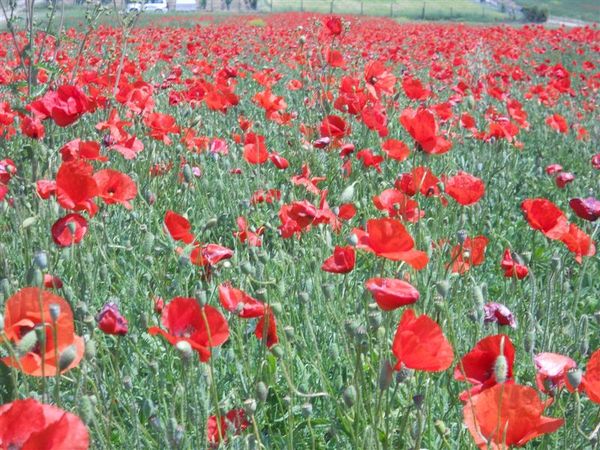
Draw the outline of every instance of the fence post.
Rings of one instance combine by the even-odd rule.
[[[330,5],[330,14],[334,13],[333,12],[334,6],[334,0],[331,0]]]
[[[301,12],[304,12],[304,9],[303,0],[301,0],[300,7]]]
[[[364,15],[364,2],[365,1],[361,0],[360,7],[360,12],[361,10],[360,14],[363,15]]]
[[[425,13],[426,3],[424,2],[422,7],[422,11],[421,18],[423,21],[425,18]]]
[[[390,17],[393,17],[393,7],[394,1],[392,0],[390,2]]]

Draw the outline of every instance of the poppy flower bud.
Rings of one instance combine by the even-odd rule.
[[[303,417],[307,418],[311,416],[313,411],[313,409],[312,404],[307,402],[302,405],[301,410]]]
[[[356,246],[358,243],[358,238],[355,234],[351,234],[347,239],[348,244],[354,246]]]
[[[58,363],[59,371],[61,372],[69,368],[76,358],[77,356],[77,351],[75,345],[70,345],[60,354]]]
[[[353,199],[355,191],[354,188],[355,183],[352,183],[343,190],[340,196],[340,203],[350,203]]]
[[[444,299],[446,299],[449,293],[450,289],[450,283],[447,279],[442,281],[436,283],[436,289],[439,295]]]
[[[193,175],[191,167],[190,168],[189,164],[185,164],[182,171],[183,172],[183,176],[186,183],[191,183],[193,180]]]
[[[442,420],[439,419],[434,422],[434,426],[438,434],[442,437],[448,437],[450,433],[450,431]]]
[[[38,251],[34,256],[34,260],[33,258],[34,265],[38,267],[39,269],[43,270],[47,269],[48,265],[47,254],[43,251]]]
[[[94,340],[88,339],[87,339],[85,343],[85,351],[84,355],[87,360],[92,360],[96,355],[96,345]]]
[[[582,370],[576,367],[568,370],[566,374],[568,384],[574,389],[577,390],[582,380]]]
[[[282,346],[280,345],[275,345],[270,349],[272,353],[277,359],[281,359],[284,355],[284,350]]]
[[[256,400],[252,398],[248,399],[243,402],[244,412],[249,416],[255,415],[254,414],[256,410],[257,406]]]
[[[80,405],[79,409],[80,411],[80,416],[84,423],[87,425],[91,424],[94,418],[95,414],[94,405],[91,398],[93,396],[82,396]]]
[[[458,230],[456,234],[456,238],[459,244],[463,244],[466,240],[468,236],[468,234],[466,230],[462,229],[460,230]]]
[[[485,302],[483,292],[481,287],[477,285],[473,288],[474,301],[476,306],[478,310],[482,310],[484,307]]]
[[[308,293],[304,291],[303,291],[298,294],[299,298],[299,300],[303,303],[308,303],[310,299],[310,297]]]
[[[377,329],[379,327],[383,320],[381,313],[377,311],[375,311],[368,313],[368,315],[369,327],[373,330]]]
[[[556,255],[554,255],[551,259],[550,265],[553,271],[558,272],[562,268],[562,264],[560,256]]]
[[[195,296],[196,300],[200,306],[205,306],[207,303],[207,294],[205,290],[196,290],[195,292]]]
[[[503,383],[506,381],[508,372],[508,364],[507,360],[505,356],[501,354],[496,359],[494,366],[494,374],[495,378],[498,383]]]
[[[283,311],[281,304],[282,303],[276,302],[270,305],[273,312],[277,315],[281,314]]]
[[[145,191],[144,189],[143,196],[144,200],[151,206],[152,205],[156,202],[156,195],[151,191],[147,189]]]
[[[533,353],[534,352],[536,339],[535,327],[531,327],[528,331],[525,336],[524,342],[524,346],[525,350],[529,353]]]
[[[185,340],[181,340],[181,341],[176,342],[175,347],[180,354],[182,358],[182,360],[187,361],[188,361],[192,358],[193,354],[193,350],[190,343],[189,342]]]
[[[295,338],[295,331],[294,327],[290,326],[285,326],[283,330],[287,339],[291,341],[292,340]]]
[[[40,269],[36,267],[31,267],[28,271],[26,275],[26,280],[29,285],[34,286],[41,286],[43,282],[43,275]]]
[[[11,292],[10,285],[8,279],[4,278],[1,280],[0,281],[0,288],[2,292],[5,297],[9,297],[10,295],[10,290]]]
[[[214,217],[208,219],[205,224],[204,227],[205,230],[211,229],[217,226],[218,224],[218,218]]]
[[[350,386],[346,387],[342,394],[342,398],[345,405],[349,408],[350,408],[355,404],[357,397],[357,393],[356,388],[352,385],[348,385]]]
[[[255,391],[256,397],[260,402],[264,402],[266,401],[268,396],[269,390],[268,386],[263,382],[259,381],[256,386]]]
[[[524,265],[529,265],[531,261],[532,255],[532,253],[528,251],[525,251],[521,253],[521,255],[523,262]]]
[[[392,382],[393,378],[393,367],[388,360],[384,360],[381,365],[379,373],[378,382],[379,389],[383,391],[389,388]]]
[[[414,372],[414,370],[407,368],[402,365],[396,376],[396,382],[398,383],[402,383],[406,381],[411,378]]]
[[[49,307],[50,316],[53,322],[56,322],[58,319],[60,315],[60,305],[56,304],[50,304]]]
[[[249,275],[253,275],[255,271],[254,268],[254,267],[249,261],[245,261],[241,266],[241,269],[244,274]]]
[[[323,291],[324,295],[327,300],[332,300],[334,297],[335,289],[333,285],[331,284],[327,284],[323,285]]]
[[[417,409],[421,409],[423,405],[425,397],[421,394],[416,394],[418,395],[413,396],[413,401],[414,405]]]
[[[30,352],[36,345],[38,342],[38,337],[37,330],[33,329],[25,334],[18,343],[16,347],[16,352],[19,357],[23,356]]]

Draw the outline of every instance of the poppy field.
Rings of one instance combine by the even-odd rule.
[[[13,449],[279,449],[510,449],[597,449],[600,429],[600,269],[595,243],[600,222],[599,175],[600,29],[592,27],[550,29],[539,26],[469,26],[461,24],[400,24],[390,19],[301,13],[199,19],[196,25],[176,26],[92,25],[93,5],[89,26],[60,35],[17,32],[0,33],[0,448]]]

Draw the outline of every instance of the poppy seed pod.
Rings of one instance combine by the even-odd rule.
[[[33,261],[35,266],[41,270],[43,270],[47,269],[48,265],[47,255],[46,252],[42,251],[38,251],[34,256],[34,257]]]
[[[192,358],[193,354],[193,350],[190,343],[189,342],[185,340],[181,340],[175,344],[175,347],[180,354],[182,358],[182,360],[187,361],[188,361]]]
[[[285,352],[282,346],[280,345],[275,345],[271,347],[271,351],[274,356],[278,359],[280,359],[284,356]]]
[[[562,264],[560,256],[556,255],[554,255],[551,259],[550,265],[553,271],[558,272],[561,270],[562,266]]]
[[[218,218],[214,217],[208,219],[205,224],[204,227],[205,230],[211,229],[217,226],[218,224]]]
[[[508,363],[506,357],[501,353],[496,359],[494,366],[494,374],[495,378],[498,383],[503,383],[507,380],[508,368]]]
[[[357,393],[356,388],[352,385],[348,385],[350,386],[346,387],[342,394],[342,398],[345,405],[349,408],[350,408],[355,404],[357,397]]]
[[[393,378],[393,366],[388,360],[384,360],[381,364],[379,373],[378,382],[379,389],[383,391],[384,390],[388,389],[392,382]]]
[[[185,164],[182,171],[183,172],[183,176],[186,183],[191,183],[193,180],[193,175],[192,170],[189,164]]]
[[[466,240],[468,236],[468,234],[466,230],[462,229],[456,232],[456,238],[459,244],[463,244]]]
[[[27,283],[28,284],[32,286],[41,286],[43,282],[43,275],[40,269],[36,267],[31,267],[28,271],[26,275],[26,279]]]
[[[241,266],[241,269],[244,274],[249,275],[253,275],[255,271],[254,267],[249,261],[245,261]]]
[[[323,286],[323,291],[324,295],[327,300],[331,300],[334,298],[335,288],[332,284],[326,284],[324,285]]]
[[[50,316],[53,322],[57,321],[60,315],[61,310],[60,309],[60,305],[56,304],[50,304],[49,307]]]
[[[243,402],[244,412],[249,416],[255,415],[254,414],[256,410],[257,406],[256,400],[252,398],[248,399]]]
[[[92,360],[96,355],[96,346],[95,341],[90,339],[86,339],[85,346],[85,351],[84,355],[87,360]]]
[[[289,341],[293,340],[295,337],[295,331],[294,327],[290,326],[285,326],[283,329],[286,337]]]
[[[23,356],[30,352],[36,345],[38,342],[38,334],[36,329],[33,329],[25,334],[18,343],[16,347],[16,352],[19,357]]]
[[[436,289],[438,293],[443,299],[447,299],[450,289],[450,283],[447,279],[442,281],[436,283]]]
[[[301,410],[303,417],[307,418],[311,416],[313,411],[313,409],[312,404],[307,402],[302,405]]]
[[[269,390],[268,386],[264,383],[264,382],[260,381],[256,384],[255,393],[257,398],[260,402],[264,402],[266,401],[268,396]]]
[[[566,374],[568,383],[569,383],[572,388],[576,390],[578,389],[581,383],[583,374],[581,369],[580,369],[576,367],[568,370]]]
[[[75,345],[70,345],[60,354],[58,364],[59,371],[61,372],[69,368],[76,358],[77,356],[77,351]]]
[[[439,419],[434,422],[434,426],[438,434],[442,437],[447,437],[450,435],[450,431],[442,420]]]
[[[484,307],[485,302],[483,292],[480,286],[477,285],[473,287],[473,292],[475,305],[478,310],[482,310]]]

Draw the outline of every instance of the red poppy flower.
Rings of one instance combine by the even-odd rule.
[[[410,150],[408,146],[403,142],[399,140],[393,139],[389,139],[384,141],[382,145],[382,149],[386,154],[390,158],[401,162],[407,159],[410,154]]]
[[[582,388],[591,401],[600,404],[600,349],[597,349],[591,356],[586,366],[586,370],[581,383]]]
[[[191,298],[176,297],[163,308],[161,322],[166,331],[158,327],[149,327],[148,332],[152,335],[161,334],[170,344],[175,345],[180,341],[187,341],[198,354],[201,361],[205,362],[209,360],[211,354],[210,347],[217,347],[229,339],[229,328],[226,320],[218,310],[209,305],[201,307],[195,299]]]
[[[571,208],[575,213],[579,217],[585,220],[592,221],[596,221],[600,216],[600,200],[593,197],[589,197],[587,198],[574,198],[570,200],[569,204]]]
[[[528,268],[524,265],[518,263],[514,261],[509,249],[505,249],[501,263],[501,267],[504,271],[504,276],[508,278],[516,277],[518,279],[522,279],[528,276],[529,272]]]
[[[350,246],[342,247],[336,246],[334,250],[333,255],[325,260],[321,267],[322,270],[327,272],[334,273],[343,274],[351,272],[354,268],[355,262],[355,252],[354,248]]]
[[[565,188],[566,185],[574,181],[576,176],[572,173],[568,172],[560,172],[555,178],[555,182],[557,186],[561,189]]]
[[[100,152],[100,146],[97,142],[91,141],[83,141],[79,139],[72,140],[66,144],[59,150],[63,161],[66,162],[78,159],[82,159],[102,161],[108,161],[108,158],[101,155]]]
[[[54,276],[50,274],[44,274],[43,281],[44,287],[50,289],[54,288],[55,289],[60,289],[63,287],[63,283],[61,279],[57,276]]]
[[[343,26],[342,22],[340,18],[336,16],[330,16],[332,17],[327,17],[325,20],[325,25],[328,31],[331,36],[337,36],[341,34],[343,30]]]
[[[267,307],[263,316],[259,320],[256,326],[255,335],[259,341],[265,341],[265,345],[269,348],[273,346],[279,342],[278,338],[276,321],[275,316],[271,308]]]
[[[534,199],[527,199],[522,202],[521,207],[526,219],[531,227],[536,230],[540,230],[545,236],[551,239],[559,240],[563,235],[569,231],[569,225],[565,215],[557,206],[547,199],[540,198]]]
[[[505,450],[513,446],[521,447],[531,440],[544,434],[552,433],[563,425],[564,420],[541,416],[546,405],[540,400],[536,391],[530,387],[513,384],[498,384],[471,398],[463,408],[464,421],[479,448]]]
[[[289,167],[289,163],[288,160],[283,157],[278,153],[274,152],[269,155],[269,159],[278,169],[283,170],[287,169]]]
[[[551,394],[565,385],[567,370],[577,367],[576,362],[570,358],[561,354],[551,353],[542,353],[535,355],[534,360],[536,371],[536,383],[539,390],[547,394]]]
[[[172,142],[168,135],[172,133],[176,134],[180,132],[180,130],[176,123],[175,118],[167,114],[155,113],[149,113],[144,118],[144,124],[150,128],[149,136],[157,140],[161,141],[166,145],[170,145]]]
[[[88,224],[85,218],[78,214],[73,213],[57,220],[53,225],[51,229],[52,238],[55,243],[60,246],[65,247],[80,243],[87,232]]]
[[[392,346],[392,350],[397,359],[395,370],[405,367],[410,369],[434,372],[446,370],[452,364],[454,356],[451,345],[446,339],[439,325],[425,314],[417,317],[412,309],[407,309],[402,316],[396,332]]]
[[[429,259],[426,253],[418,250],[414,250],[414,241],[402,223],[394,219],[384,218],[382,219],[372,219],[367,221],[367,228],[366,232],[360,229],[354,229],[353,232],[358,239],[357,247],[374,253],[378,256],[397,261],[403,261],[415,268],[415,269],[420,270],[425,267]]]
[[[303,164],[300,175],[296,175],[292,176],[291,180],[294,185],[305,186],[306,190],[316,195],[320,195],[322,191],[318,188],[318,184],[326,180],[326,177],[312,177],[310,168],[307,164]]]
[[[365,66],[364,77],[366,84],[366,88],[373,97],[378,98],[384,93],[389,95],[393,95],[396,82],[396,77],[391,71],[386,68],[382,61],[377,60],[369,63]]]
[[[93,176],[93,167],[89,164],[81,160],[75,160],[67,162],[63,162],[58,171],[56,177],[56,194],[58,202],[63,208],[78,211],[85,210],[93,217],[99,208],[93,201],[99,192],[97,184]]]
[[[247,242],[249,246],[254,247],[262,247],[262,240],[261,236],[264,231],[264,227],[260,227],[256,232],[251,231],[248,226],[246,219],[241,215],[237,220],[238,231],[232,234],[239,239],[243,243]]]
[[[371,294],[380,308],[386,311],[394,310],[400,307],[415,303],[419,298],[419,291],[406,281],[396,279],[386,278],[371,278],[364,284]]]
[[[35,333],[37,328],[45,331],[45,344],[43,348],[41,340],[33,340],[30,348],[17,361],[10,356],[1,359],[6,365],[17,368],[27,374],[34,376],[56,376],[59,369],[57,365],[61,355],[66,351],[73,352],[72,362],[59,373],[63,373],[78,366],[83,356],[85,347],[83,339],[75,334],[72,311],[68,302],[54,293],[36,288],[31,287],[21,289],[7,300],[4,314],[6,338],[14,345],[18,345],[30,333]],[[58,317],[54,321],[52,315],[58,309]]]
[[[195,237],[191,232],[191,225],[189,221],[182,216],[170,210],[165,215],[164,223],[167,230],[171,236],[175,241],[181,241],[187,244],[191,244],[195,241]]]
[[[562,172],[563,168],[560,164],[550,164],[545,168],[545,172],[549,175],[554,175],[559,173]]]
[[[485,250],[489,240],[483,236],[478,236],[473,238],[467,237],[463,244],[459,244],[453,247],[451,254],[451,263],[447,266],[452,268],[452,272],[462,274],[466,273],[472,267],[483,264],[485,257]]]
[[[227,440],[228,435],[237,435],[244,431],[250,424],[243,409],[235,409],[228,412],[220,417],[220,424],[216,415],[214,415],[209,417],[207,421],[207,439],[210,444],[218,444],[219,442]]]
[[[47,199],[56,194],[56,182],[53,180],[37,180],[36,183],[36,190],[39,196],[43,199]]]
[[[36,400],[29,398],[22,400],[17,400],[0,406],[0,446],[4,449],[13,449],[32,450],[36,449],[53,450],[87,450],[89,446],[89,431],[79,417],[52,405],[40,403]]]
[[[132,204],[128,201],[135,198],[137,194],[137,187],[134,181],[127,175],[119,171],[111,169],[104,169],[95,173],[93,177],[99,189],[98,196],[103,199],[105,203],[110,204],[121,203],[126,209],[132,209]]]
[[[599,170],[600,170],[600,153],[593,155],[591,159],[591,164],[594,169]]]
[[[350,220],[356,215],[357,211],[355,206],[351,203],[344,203],[346,204],[341,204],[338,209],[338,213],[337,214],[338,218],[344,221],[348,221]]]
[[[45,135],[45,128],[41,121],[36,117],[24,116],[21,121],[21,125],[20,126],[21,130],[24,135],[33,139],[42,139]]]
[[[9,183],[13,176],[17,175],[17,168],[13,160],[9,159],[2,159],[0,162],[0,184],[5,185]]]
[[[505,381],[512,379],[515,354],[515,350],[513,344],[508,336],[503,334],[499,334],[486,337],[477,342],[474,348],[461,359],[461,363],[456,366],[454,373],[454,378],[459,381],[465,381],[475,386],[471,390],[461,393],[460,398],[462,402],[466,401],[471,397],[497,384],[495,376],[495,366],[499,356],[503,355],[506,359],[507,368]]]
[[[76,86],[64,85],[59,87],[56,91],[47,91],[42,98],[31,103],[28,107],[36,116],[43,120],[47,118],[52,118],[57,125],[61,127],[65,127],[75,122],[86,112],[91,109],[92,104],[87,96]]]
[[[556,131],[560,133],[568,133],[568,126],[567,122],[564,117],[558,114],[553,114],[546,119],[546,124]]]
[[[433,113],[428,109],[420,108],[416,110],[408,108],[402,112],[399,120],[403,126],[426,153],[433,154],[442,154],[447,152],[452,148],[452,143],[439,134],[438,124]]]
[[[250,318],[262,317],[265,313],[266,307],[263,303],[239,289],[234,288],[230,283],[219,284],[218,291],[220,302],[223,308],[238,315],[240,317],[245,319]]]
[[[250,164],[256,165],[260,164],[264,164],[269,158],[269,154],[266,148],[265,141],[265,136],[257,135],[253,133],[248,133],[245,138],[243,155],[245,160]]]
[[[396,188],[409,196],[413,196],[419,192],[425,196],[435,196],[439,195],[439,188],[438,184],[440,180],[433,174],[429,168],[419,166],[414,168],[411,172],[401,174],[394,184]]]
[[[457,202],[464,206],[475,204],[482,198],[485,192],[485,186],[482,180],[468,173],[461,171],[459,171],[455,176],[444,179],[445,192]]]
[[[595,244],[591,237],[583,231],[574,223],[569,224],[568,232],[562,235],[560,239],[574,255],[577,262],[581,264],[583,256],[594,256],[596,252]]]
[[[128,322],[121,314],[116,304],[112,302],[108,302],[103,307],[96,317],[99,329],[106,334],[123,336],[127,334],[128,330]]]
[[[414,100],[425,100],[431,95],[431,91],[425,88],[419,79],[408,76],[405,76],[402,81],[402,86],[405,93],[408,98]]]
[[[342,138],[349,135],[351,131],[351,129],[344,119],[335,115],[331,115],[324,118],[320,126],[320,131],[321,137]]]
[[[312,224],[317,214],[317,208],[306,200],[299,202],[294,202],[289,205],[282,205],[279,212],[279,217],[282,224],[279,229],[283,238],[289,238],[295,234],[299,234],[303,231],[307,230]]]
[[[504,305],[499,303],[491,302],[484,305],[484,323],[497,323],[498,325],[509,326],[512,328],[517,328],[517,323],[512,312]]]

